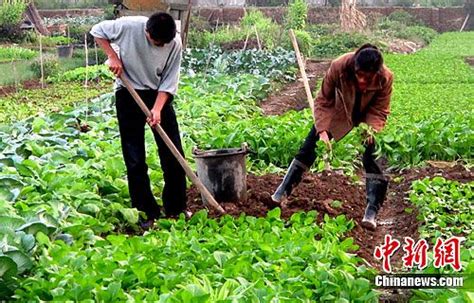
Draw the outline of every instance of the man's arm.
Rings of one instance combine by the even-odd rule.
[[[180,39],[176,39],[176,44],[169,57],[168,62],[164,69],[160,85],[158,89],[158,95],[154,105],[151,111],[153,116],[148,122],[152,127],[157,124],[161,122],[161,111],[164,106],[169,99],[176,94],[179,80],[180,70],[182,55],[182,47]]]
[[[103,49],[106,54],[108,58],[108,63],[109,69],[113,72],[116,77],[120,77],[123,71],[123,65],[120,59],[116,53],[111,46],[109,40],[102,38],[95,37],[95,40],[98,45]]]
[[[181,41],[178,36],[174,41],[174,46],[169,55],[166,65],[163,70],[161,77],[161,81],[159,86],[158,91],[162,92],[166,92],[171,95],[175,95],[177,91],[180,73],[181,62],[182,58],[182,46]]]
[[[120,20],[109,20],[101,22],[93,26],[90,32],[99,46],[102,48],[108,57],[108,64],[110,69],[115,75],[115,76],[119,77],[123,71],[123,66],[121,61],[119,57],[113,49],[109,43],[119,40],[122,35],[123,31],[123,24]]]

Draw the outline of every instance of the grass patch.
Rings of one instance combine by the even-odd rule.
[[[31,62],[22,60],[23,61],[17,61],[6,63],[0,63],[0,85],[4,86],[7,85],[13,85],[16,83],[20,83],[27,80],[33,79],[35,78],[34,73],[30,69]]]

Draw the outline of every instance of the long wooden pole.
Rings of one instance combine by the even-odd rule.
[[[87,106],[86,115],[86,121],[88,120],[89,106],[88,92],[89,72],[89,53],[88,48],[87,33],[85,33],[84,36],[84,41],[85,61],[85,68],[86,73],[84,86],[85,88],[85,97]]]
[[[463,31],[466,25],[468,20],[469,20],[470,16],[470,14],[469,12],[466,16],[461,28],[460,31],[461,32]]]
[[[16,65],[16,59],[14,58],[12,58],[11,63],[14,77],[15,81],[15,92],[18,93],[19,82],[17,70]]]
[[[42,39],[42,35],[40,32],[39,37],[39,43],[40,51],[39,49],[40,55],[40,62],[41,80],[41,88],[44,89],[44,69],[43,54]]]
[[[316,126],[316,119],[314,109],[314,100],[311,91],[306,73],[304,64],[299,48],[295,35],[292,29],[289,29],[290,36],[296,55],[299,67],[302,77],[307,97],[308,102],[311,110],[314,123]],[[323,160],[325,164],[325,170],[331,170],[330,164],[330,160],[332,157],[332,148],[331,144],[328,144],[329,153],[323,154]]]
[[[290,37],[296,54],[297,60],[304,85],[308,102],[312,113],[313,119],[314,120],[315,120],[314,111],[314,101],[309,84],[309,82],[306,73],[304,64],[299,48],[295,35],[292,29],[289,30],[290,34]]]
[[[88,45],[87,36],[87,32],[84,36],[84,43],[85,59],[85,63],[86,73],[85,82],[84,86],[87,88],[88,87],[88,83],[89,59]]]
[[[94,43],[95,57],[95,65],[99,65],[98,58],[98,53],[97,44],[94,39]],[[98,77],[97,79],[99,79]]]
[[[190,0],[188,1],[187,14],[186,16],[184,30],[182,36],[182,41],[183,49],[186,49],[187,45],[188,37],[189,26],[192,10],[192,0]]]
[[[190,178],[193,183],[211,206],[221,214],[225,214],[225,210],[219,205],[213,197],[208,190],[199,179],[189,166],[184,158],[177,149],[159,124],[154,127],[158,133],[185,171],[186,175]],[[153,117],[150,111],[127,79],[123,74],[120,78],[131,95],[148,118]]]
[[[256,34],[257,43],[260,51],[262,48],[258,32],[257,28],[254,24],[254,30]]]
[[[247,31],[246,37],[243,48],[243,50],[246,50],[247,45],[249,37],[250,32],[249,34]]]

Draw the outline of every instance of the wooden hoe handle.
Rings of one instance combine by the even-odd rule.
[[[186,174],[211,206],[221,214],[225,214],[225,210],[220,206],[207,189],[192,170],[182,155],[181,155],[167,135],[158,123],[154,128],[183,168]],[[120,78],[122,82],[136,102],[142,110],[146,116],[146,117],[151,118],[152,114],[143,101],[132,86],[126,77],[122,74]]]

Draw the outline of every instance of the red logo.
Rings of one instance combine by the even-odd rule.
[[[417,265],[419,270],[424,269],[427,265],[427,251],[429,246],[426,240],[422,239],[415,243],[415,241],[410,237],[405,237],[405,245],[402,247],[405,253],[403,257],[403,266],[407,268],[413,268],[415,264]]]
[[[462,268],[461,263],[460,249],[461,243],[465,238],[461,237],[452,237],[445,240],[438,238],[433,249],[433,255],[434,257],[433,264],[435,268],[443,268],[449,265],[455,270],[459,272]],[[421,239],[416,242],[410,237],[405,237],[403,247],[404,255],[402,259],[404,267],[410,269],[416,266],[420,270],[422,270],[428,266],[428,259],[427,254],[429,247],[428,243],[425,239]],[[374,257],[379,260],[382,260],[382,267],[385,272],[392,273],[391,258],[401,246],[400,241],[393,239],[391,235],[385,235],[384,242],[382,245],[375,247],[374,253]]]
[[[434,267],[439,268],[446,267],[444,266],[450,265],[454,270],[459,271],[461,270],[460,249],[460,243],[465,239],[460,237],[452,237],[443,242],[442,239],[438,238],[435,245],[434,250]]]
[[[390,273],[391,271],[391,266],[390,261],[393,254],[398,250],[400,246],[400,242],[396,239],[392,239],[391,235],[385,235],[385,242],[381,246],[377,246],[375,249],[374,253],[374,257],[379,260],[382,259],[383,261],[383,269],[385,272]]]

